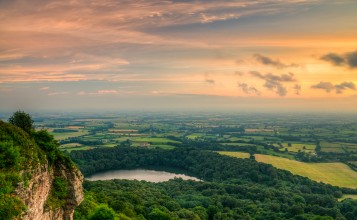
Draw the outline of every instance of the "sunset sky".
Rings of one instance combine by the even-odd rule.
[[[205,1],[175,0],[169,1],[147,0],[65,0],[0,0],[0,111],[23,110],[77,111],[160,110],[294,111],[357,112],[357,0],[267,0]]]

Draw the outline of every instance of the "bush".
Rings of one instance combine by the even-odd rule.
[[[45,130],[41,130],[33,133],[33,136],[37,145],[43,150],[44,150],[47,156],[50,163],[53,164],[56,159],[57,159],[58,151],[57,145],[58,145],[56,141],[51,134],[50,134]]]
[[[22,111],[16,111],[9,119],[9,123],[14,125],[22,129],[29,134],[30,134],[33,128],[33,121],[30,115]]]
[[[14,146],[12,142],[0,142],[0,169],[5,168],[10,169],[8,168],[18,167],[19,164],[21,160],[19,147]]]
[[[65,199],[68,195],[68,188],[67,190],[68,185],[66,180],[60,177],[55,177],[53,183],[53,195],[60,199]]]
[[[106,205],[100,205],[95,209],[93,213],[89,218],[91,220],[114,220],[116,215],[113,209],[110,208]]]

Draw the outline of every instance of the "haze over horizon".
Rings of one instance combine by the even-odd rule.
[[[143,110],[183,110],[270,111],[357,112],[357,2],[353,0],[283,0],[197,1],[183,0],[161,1],[157,0],[121,1],[110,0],[98,1],[16,0],[12,1],[0,0],[0,112],[21,109],[34,111],[38,110],[61,111],[65,110],[106,111],[138,109]]]

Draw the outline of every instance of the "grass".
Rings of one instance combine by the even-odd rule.
[[[348,162],[357,166],[357,161],[350,161]]]
[[[95,147],[87,146],[80,146],[78,147],[63,148],[61,148],[59,149],[63,151],[65,150],[69,152],[73,151],[74,150],[89,150],[94,148]]]
[[[357,188],[357,173],[351,169],[346,165],[342,163],[306,163],[288,159],[268,155],[256,154],[255,157],[257,161],[270,164],[277,168],[287,170],[295,174],[307,177],[313,180],[330,184],[336,186],[352,188]]]
[[[250,156],[250,154],[248,153],[240,152],[236,152],[222,151],[218,151],[216,152],[222,155],[230,156],[240,158],[249,158]]]
[[[263,136],[243,136],[248,139],[253,139],[255,141],[265,141],[263,140],[268,137]]]
[[[154,144],[157,143],[169,143],[167,142],[176,143],[180,143],[177,141],[173,140],[163,137],[138,137],[124,136],[126,137],[121,137],[113,139],[114,140],[121,141],[125,141],[129,139],[130,140],[133,142],[149,142]]]
[[[194,139],[199,138],[205,136],[202,134],[189,134],[191,135],[187,135],[186,138],[190,139]]]
[[[222,145],[233,146],[256,146],[256,144],[246,143],[222,143]]]
[[[308,152],[311,153],[315,152],[316,145],[315,144],[303,143],[291,143],[291,147],[288,146],[288,143],[282,143],[283,147],[281,150],[285,150],[285,148],[287,148],[289,152],[299,152],[299,150],[304,152]],[[304,148],[305,146],[305,150]]]
[[[338,142],[334,143],[325,142],[321,142],[320,144],[323,152],[334,152],[341,153],[345,152],[344,148],[345,149],[349,151],[353,151],[357,150],[357,144],[349,143]]]
[[[348,198],[352,199],[357,200],[357,195],[346,194],[344,195],[340,198],[339,197],[339,201],[341,201],[345,199],[350,199]]]
[[[158,137],[138,137],[130,139],[134,142],[142,142],[159,143],[167,143],[169,142],[174,143],[178,143],[180,142],[176,141],[166,138]]]
[[[76,137],[88,134],[89,132],[86,130],[80,129],[82,130],[78,130],[78,132],[66,132],[62,133],[52,132],[51,133],[57,141],[58,140],[64,140],[71,137]]]
[[[229,140],[232,141],[250,141],[251,139],[250,138],[240,137],[230,137]]]
[[[64,144],[59,147],[61,148],[65,148],[78,147],[83,145],[79,143],[67,143],[69,144]]]

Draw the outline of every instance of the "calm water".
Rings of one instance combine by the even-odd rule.
[[[162,182],[167,181],[176,177],[177,178],[181,178],[185,180],[191,180],[200,181],[200,180],[194,177],[188,176],[183,174],[179,174],[171,173],[163,171],[159,171],[140,169],[137,169],[133,170],[117,170],[100,172],[86,178],[86,179],[91,181],[102,180],[120,179],[135,180],[144,180],[150,182]]]

